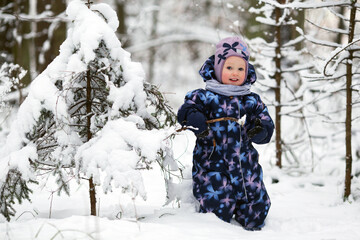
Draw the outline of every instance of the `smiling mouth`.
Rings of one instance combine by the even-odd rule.
[[[239,80],[235,78],[230,78],[229,80],[235,82]]]

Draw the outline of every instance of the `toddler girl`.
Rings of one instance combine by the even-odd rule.
[[[229,223],[233,217],[247,230],[260,230],[263,226],[270,207],[270,200],[264,185],[262,169],[258,161],[258,153],[251,143],[264,144],[269,142],[273,133],[274,125],[266,107],[258,95],[250,91],[251,85],[257,80],[254,68],[249,62],[249,50],[245,42],[240,37],[230,37],[222,40],[216,45],[216,52],[204,64],[200,70],[200,74],[206,83],[205,89],[198,89],[187,93],[184,104],[180,108],[178,112],[178,120],[181,125],[189,128],[196,134],[197,138],[195,148],[193,152],[193,194],[200,204],[200,213],[213,212],[221,219]],[[245,120],[242,125],[240,118]]]

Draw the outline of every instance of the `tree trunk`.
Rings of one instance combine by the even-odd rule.
[[[338,28],[341,29],[345,29],[345,27],[344,20],[340,18],[339,19]],[[343,34],[342,33],[338,33],[336,38],[336,42],[340,44],[342,43],[342,38]],[[343,6],[341,7],[340,8],[339,14],[342,16],[345,16],[345,12],[346,8],[347,7]]]
[[[280,168],[282,168],[282,151],[281,128],[281,114],[280,116],[281,108],[281,81],[282,77],[281,68],[281,48],[282,44],[281,33],[281,28],[280,19],[282,15],[282,12],[280,8],[275,8],[275,21],[277,25],[275,28],[275,41],[277,45],[275,49],[275,65],[276,69],[274,75],[276,83],[275,94],[275,99],[276,103],[275,110],[275,129],[276,137],[275,135],[276,155],[276,160],[277,158],[276,165]],[[281,5],[285,0],[278,0]]]
[[[345,181],[344,202],[348,198],[351,193],[351,183],[352,161],[351,131],[352,125],[352,68],[353,54],[353,50],[349,50],[349,58],[346,65],[347,74],[346,75],[346,133],[345,141],[346,147],[346,158]],[[353,0],[351,7],[350,19],[349,30],[349,36],[348,43],[351,43],[353,41],[355,28],[356,13],[356,9],[355,5],[358,0]]]
[[[35,38],[36,52],[36,58],[35,56],[37,66],[36,71],[40,74],[49,65],[58,54],[60,45],[63,43],[66,37],[66,23],[61,21],[55,22],[39,21],[35,23],[32,23],[36,25],[36,29],[32,30],[38,34],[40,34]],[[51,6],[51,10],[55,16],[65,11],[66,7],[66,0],[37,0],[36,6],[37,8],[37,13],[41,14],[42,13],[47,10],[47,6]],[[47,41],[51,47],[48,49],[44,48],[44,45]],[[42,56],[41,59],[37,56]]]
[[[29,70],[32,74],[32,79],[35,79],[39,72],[40,72],[38,68],[37,69],[38,63],[38,56],[37,49],[42,47],[41,46],[45,43],[43,42],[38,46],[36,43],[36,36],[32,36],[28,41],[29,41],[29,54],[31,59],[30,63]],[[37,0],[32,0],[34,1],[28,1],[31,2],[29,8],[29,16],[33,18],[35,18],[39,12],[38,10],[37,6],[38,4]],[[34,33],[38,33],[37,22],[35,21],[31,21],[30,24],[31,32]],[[41,6],[45,6],[44,4],[40,4]],[[43,10],[39,13],[41,13],[45,10]]]
[[[90,206],[91,214],[92,216],[96,216],[97,215],[96,212],[96,195],[95,186],[93,182],[93,178],[91,177],[89,180],[89,186],[90,202]]]
[[[18,64],[25,69],[30,70],[30,60],[31,62],[29,51],[29,44],[30,40],[24,37],[26,34],[31,32],[30,22],[26,21],[22,21],[17,18],[14,25],[14,29],[16,32],[16,36],[13,36],[15,43],[12,51],[14,59],[14,63]],[[14,0],[14,14],[18,16],[22,13],[28,14],[29,10],[29,1],[19,0]],[[33,72],[29,71],[22,80],[22,85],[23,83],[25,87],[29,84],[32,78],[32,73]]]
[[[155,48],[151,48],[150,50],[148,75],[148,82],[153,83],[154,79],[154,67],[155,61],[156,49]],[[157,35],[157,31],[158,19],[159,11],[158,9],[154,9],[152,13],[152,25],[150,37],[151,39],[155,39]],[[158,6],[159,2],[158,0],[154,0],[153,6]]]
[[[290,28],[289,31],[291,31],[291,38],[289,39],[296,39],[299,34],[296,29],[297,28],[305,29],[305,10],[299,10],[297,11],[293,11],[293,14],[291,14],[291,18],[292,16],[297,22],[297,24],[295,24],[289,27]],[[299,51],[304,47],[304,42],[302,41],[299,42],[299,43],[295,45],[296,50],[300,50]]]
[[[127,16],[125,6],[125,1],[117,1],[116,4],[116,11],[118,18],[119,22],[119,26],[117,30],[120,40],[121,43],[123,48],[125,48],[131,45],[130,40],[127,34],[126,24],[126,20]]]
[[[91,127],[92,107],[92,103],[91,90],[92,92],[91,85],[91,75],[90,70],[87,70],[86,81],[87,81],[86,94],[86,108],[87,124],[86,122],[87,130],[87,142],[88,140],[89,142],[92,137]],[[89,185],[90,205],[91,215],[96,216],[96,192],[95,185],[93,181],[93,177],[90,177],[89,181]],[[86,4],[89,9],[90,9],[92,2],[93,1],[88,0]]]
[[[88,140],[89,142],[92,137],[91,127],[92,107],[92,103],[91,90],[92,92],[91,85],[91,78],[90,69],[89,71],[88,69],[86,78],[87,82],[86,93],[86,107],[87,125],[86,123],[87,129],[87,142]],[[91,176],[89,180],[89,185],[90,203],[91,215],[96,216],[96,191],[95,186],[93,182],[93,178]]]

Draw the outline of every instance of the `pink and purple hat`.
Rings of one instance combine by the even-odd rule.
[[[222,74],[222,70],[225,62],[227,58],[232,56],[236,56],[240,57],[245,60],[246,64],[246,72],[245,79],[247,78],[248,70],[248,63],[250,55],[247,44],[239,37],[227,37],[229,38],[222,39],[216,46],[215,59],[214,66],[215,74],[217,79],[221,84],[222,80],[221,78]]]

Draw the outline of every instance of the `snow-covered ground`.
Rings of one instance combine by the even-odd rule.
[[[184,198],[180,208],[176,202],[163,207],[165,200],[165,189],[160,170],[155,168],[151,171],[144,172],[143,176],[148,196],[147,202],[140,199],[133,201],[128,196],[116,191],[107,195],[102,195],[100,191],[98,200],[100,217],[89,216],[88,190],[86,182],[78,187],[73,188],[71,197],[51,195],[51,186],[36,186],[32,203],[24,203],[17,207],[17,216],[9,223],[1,219],[0,228],[0,240],[40,239],[44,240],[55,239],[95,239],[99,240],[122,239],[154,239],[158,240],[181,239],[252,239],[277,240],[281,239],[342,240],[360,240],[360,202],[352,200],[345,203],[341,200],[343,185],[341,174],[329,175],[325,163],[322,172],[309,173],[294,177],[270,166],[270,159],[271,146],[260,148],[265,183],[272,201],[272,206],[265,227],[260,232],[250,232],[245,230],[235,222],[229,224],[221,221],[214,214],[201,214],[196,212],[195,206],[191,201],[191,189],[188,170],[185,174],[185,184],[178,189]],[[175,156],[185,165],[190,166],[194,138],[191,133],[181,133],[174,141]],[[278,179],[279,183],[272,183],[274,179]]]

